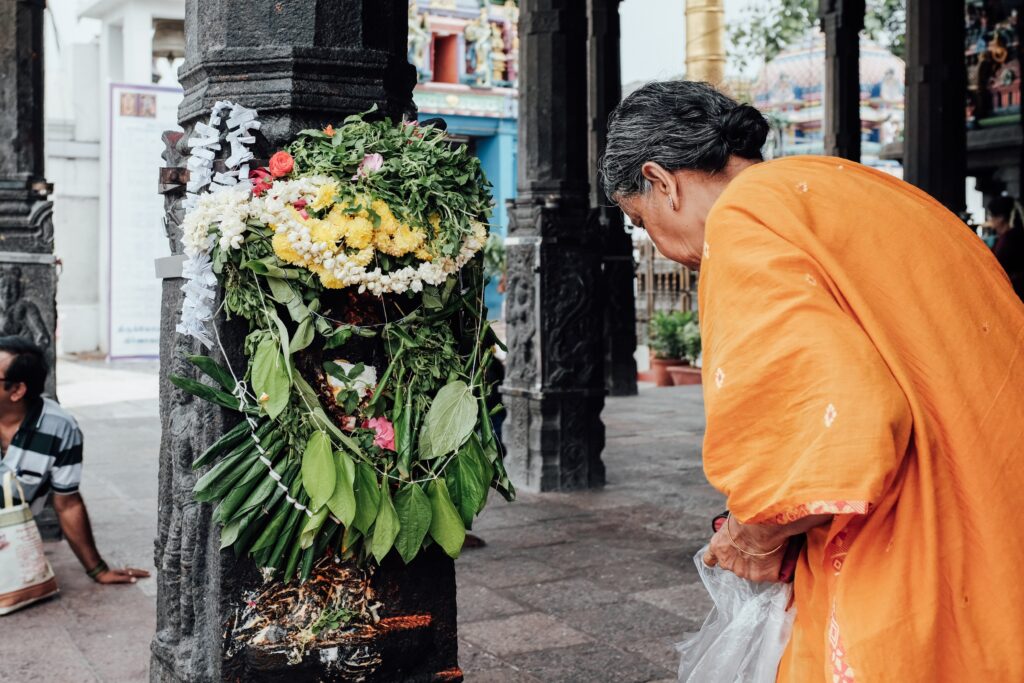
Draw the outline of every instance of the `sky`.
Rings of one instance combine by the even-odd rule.
[[[623,0],[620,9],[622,39],[621,48],[622,82],[645,81],[676,77],[682,74],[685,60],[685,23],[684,16],[685,0]],[[748,5],[759,0],[725,0],[726,22],[734,21]]]

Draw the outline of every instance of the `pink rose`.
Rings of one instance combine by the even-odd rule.
[[[384,159],[382,155],[378,153],[366,154],[360,163],[356,175],[351,179],[356,180],[360,178],[367,177],[372,173],[379,171],[383,167]]]
[[[374,440],[374,445],[386,450],[395,451],[395,437],[393,424],[386,418],[382,417],[367,420],[367,426],[375,430],[376,434]]]

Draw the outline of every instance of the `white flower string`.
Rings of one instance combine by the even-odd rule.
[[[256,142],[252,132],[261,126],[255,110],[226,101],[219,101],[213,106],[207,123],[197,122],[193,135],[188,141],[190,156],[186,164],[189,172],[184,205],[187,212],[183,225],[183,249],[186,256],[182,271],[184,296],[180,320],[176,327],[177,332],[195,338],[207,348],[213,347],[206,325],[213,319],[213,303],[216,298],[217,283],[209,253],[213,245],[213,238],[209,233],[209,224],[214,216],[220,223],[220,245],[222,249],[240,247],[248,213],[241,210],[251,191],[249,176],[249,162],[255,157],[247,146]],[[226,136],[231,152],[225,162],[226,172],[214,172],[213,164],[217,151],[221,149],[220,128],[226,111],[228,132]],[[209,200],[223,194],[224,202]],[[210,192],[201,194],[207,188]]]

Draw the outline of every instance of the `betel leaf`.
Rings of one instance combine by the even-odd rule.
[[[365,463],[361,462],[357,464],[354,491],[356,502],[356,512],[352,524],[355,528],[364,533],[368,532],[375,519],[379,502],[379,492],[376,475],[372,467]]]
[[[382,562],[393,546],[399,531],[400,521],[391,500],[388,484],[386,479],[380,491],[376,521],[374,526],[371,550],[374,557],[378,563]]]
[[[466,534],[464,525],[452,502],[443,479],[434,479],[429,486],[429,497],[432,515],[429,530],[431,536],[444,550],[453,559],[458,558],[464,543]]]
[[[303,486],[310,498],[310,508],[314,511],[319,511],[334,493],[337,475],[337,471],[332,452],[330,440],[323,432],[316,430],[310,436],[302,457],[301,470]]]
[[[269,276],[266,280],[270,288],[273,299],[279,303],[286,306],[293,322],[301,323],[307,320],[311,317],[309,308],[304,303],[302,298],[286,280]]]
[[[267,336],[259,343],[253,357],[251,378],[254,392],[266,412],[272,419],[277,417],[288,404],[290,389],[289,375],[286,369],[286,362],[275,339],[271,336]]]
[[[420,458],[438,458],[454,452],[464,444],[475,427],[478,410],[477,403],[469,386],[464,381],[455,381],[444,386],[436,395],[426,415],[423,429],[425,433],[421,438],[426,440],[430,447],[430,451],[420,453]]]
[[[432,514],[430,501],[418,484],[408,484],[397,492],[394,498],[394,504],[400,525],[398,535],[395,541],[395,546],[406,565],[416,556],[430,528]]]
[[[356,514],[357,504],[353,488],[355,476],[355,466],[350,457],[344,451],[339,451],[334,454],[334,464],[336,472],[334,491],[327,501],[327,506],[344,527],[350,526]]]

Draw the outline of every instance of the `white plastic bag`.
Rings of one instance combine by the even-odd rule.
[[[13,491],[16,486],[20,493],[20,501],[25,498],[20,485],[10,472],[5,472],[0,485],[0,572],[0,616],[7,614],[57,593],[58,589],[56,580],[44,553],[40,536],[28,505],[24,503],[13,505]]]
[[[702,559],[707,547],[698,552],[694,559],[700,576],[715,605],[699,632],[690,635],[676,647],[681,655],[678,683],[775,683],[778,666],[789,639],[796,608],[787,609],[791,597],[792,585],[779,583],[753,583],[719,567],[707,567]]]

